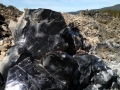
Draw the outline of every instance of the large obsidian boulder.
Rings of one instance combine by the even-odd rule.
[[[65,85],[63,84],[58,80],[54,78],[55,77],[48,73],[42,66],[35,64],[37,63],[32,63],[32,59],[29,57],[25,57],[27,58],[23,59],[23,61],[22,61],[9,70],[7,81],[6,85],[5,90],[10,90],[8,89],[12,90],[16,89],[23,90],[29,90],[27,89],[32,90],[65,90]]]
[[[25,12],[25,13],[22,19],[23,19],[20,23],[21,23],[16,30],[15,37],[15,44],[17,44],[21,45],[21,46],[26,48],[27,50],[31,52],[32,56],[36,58],[40,58],[43,55],[49,51],[50,51],[55,48],[56,45],[60,43],[64,44],[64,42],[59,35],[60,31],[66,28],[67,27],[63,17],[62,17],[61,13],[60,13],[46,9],[32,9],[28,10],[28,8]],[[26,22],[26,26],[25,24],[24,27],[20,26],[20,25],[25,22]]]

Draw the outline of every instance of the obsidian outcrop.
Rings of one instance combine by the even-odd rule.
[[[83,51],[88,52],[89,52],[90,46],[85,43],[85,38],[77,32],[77,28],[71,25],[67,26],[61,13],[57,12],[47,9],[26,9],[25,13],[22,16],[16,27],[14,39],[15,45],[12,47],[10,49],[7,53],[5,57],[6,61],[1,67],[1,72],[3,77],[2,82],[4,78],[5,85],[2,84],[2,89],[9,90],[17,89],[22,90],[77,90],[100,90],[109,89],[113,90],[116,89],[120,90],[120,78],[118,74],[117,76],[116,70],[113,70],[106,65],[101,59],[94,56],[86,53],[82,53]]]

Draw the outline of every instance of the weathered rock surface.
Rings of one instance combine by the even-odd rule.
[[[61,13],[57,12],[47,9],[26,9],[24,14],[20,17],[19,21],[16,23],[15,27],[11,28],[11,31],[13,31],[15,45],[10,48],[3,59],[3,60],[0,61],[0,71],[2,75],[0,77],[0,82],[5,82],[1,84],[0,84],[2,89],[9,90],[18,90],[16,89],[23,90],[28,90],[26,89],[33,90],[108,90],[106,89],[113,90],[119,90],[120,88],[120,78],[119,76],[120,72],[118,68],[118,65],[106,63],[100,57],[96,57],[100,55],[100,53],[96,54],[98,45],[102,42],[103,37],[100,38],[98,37],[100,32],[96,32],[100,26],[104,27],[100,24],[98,28],[98,24],[96,20],[96,23],[93,19],[87,18],[82,18],[84,17],[79,18],[80,22],[79,25],[84,24],[84,26],[78,27],[76,26],[79,24],[74,25],[75,21],[71,18],[74,22],[67,25]],[[91,22],[89,22],[89,20],[93,20],[95,23]],[[94,30],[94,35],[92,31],[89,30]],[[70,15],[64,15],[64,17],[68,16]],[[76,24],[77,23],[78,18],[76,19]],[[75,17],[73,15],[69,17]],[[89,25],[87,29],[85,28]],[[92,53],[94,55],[89,55]],[[87,32],[90,31],[89,33]]]
[[[17,22],[17,18],[21,16],[23,12],[19,10],[15,7],[10,5],[7,7],[4,5],[0,3],[0,14],[4,16],[6,20],[7,23],[9,23],[11,19],[12,20]]]
[[[98,13],[99,13],[99,11],[91,10],[84,10],[80,12],[79,15],[84,16],[92,17]]]
[[[113,61],[118,62],[120,61],[119,57],[120,59],[120,34],[119,36],[120,32],[120,20],[117,18],[112,17],[107,13],[103,14],[99,13],[97,13],[92,16],[89,15],[89,11],[88,14],[82,15],[73,15],[66,13],[63,14],[64,17],[67,24],[71,23],[75,24],[73,25],[78,28],[79,33],[85,37],[86,38],[86,42],[91,45],[92,48],[91,49],[89,52],[90,54],[95,55],[105,60],[107,63]]]

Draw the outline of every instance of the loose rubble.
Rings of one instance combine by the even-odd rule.
[[[15,7],[10,5],[8,7],[0,3],[0,14],[5,17],[5,22],[9,24],[10,22],[10,20],[12,20],[16,22],[17,22],[17,18],[21,16],[23,12],[19,10]]]
[[[64,18],[66,23],[67,23],[68,26],[70,24],[68,23],[73,23],[75,27],[77,27],[80,34],[84,36],[85,39],[86,37],[86,43],[90,44],[91,45],[91,49],[89,50],[89,54],[91,54],[101,58],[107,63],[111,63],[111,61],[116,61],[114,62],[119,63],[120,59],[119,60],[120,56],[120,46],[119,48],[120,44],[119,45],[120,41],[120,36],[119,38],[120,30],[120,20],[119,18],[115,18],[109,15],[111,14],[107,13],[102,14],[97,12],[93,13],[95,12],[86,12],[88,14],[84,14],[85,12],[82,12],[78,15],[73,15],[66,13],[64,13],[62,14]],[[90,14],[92,13],[93,15]]]

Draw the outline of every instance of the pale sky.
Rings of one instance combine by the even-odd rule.
[[[83,10],[90,9],[88,10],[93,9],[97,9],[105,7],[112,6],[116,4],[120,4],[120,0],[0,0],[0,3],[2,3],[7,6],[10,5],[12,5],[23,11],[24,11],[24,8],[30,8],[28,9],[32,8],[30,9],[45,8],[50,9],[61,12],[67,12],[81,10]]]

